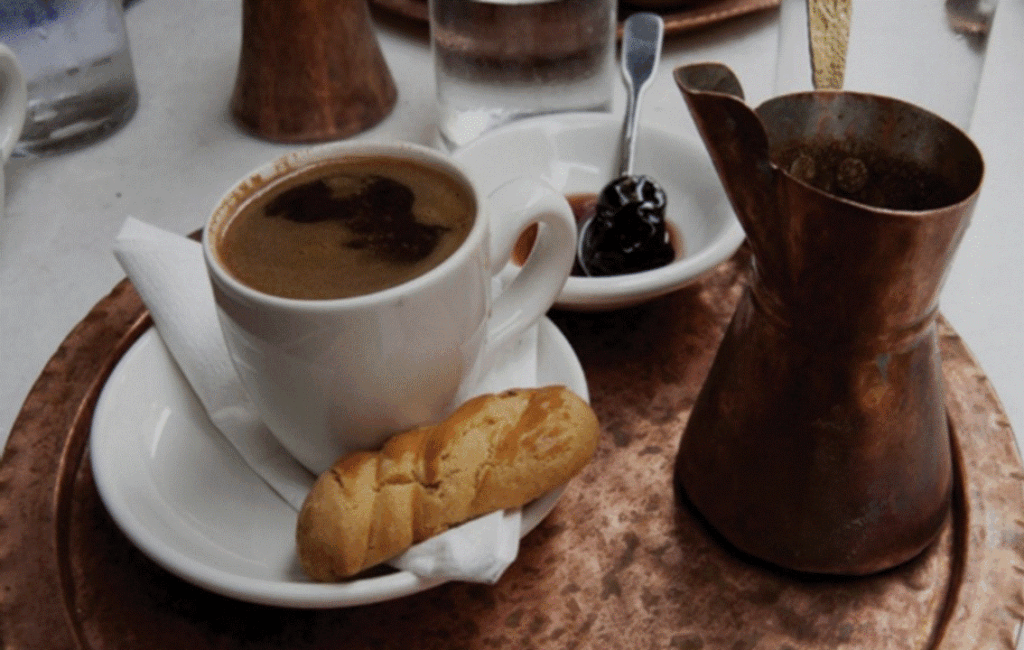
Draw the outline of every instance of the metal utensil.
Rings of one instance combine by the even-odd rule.
[[[664,27],[661,17],[656,14],[644,12],[631,15],[625,22],[622,43],[621,69],[627,86],[627,101],[621,145],[618,177],[604,188],[599,196],[596,214],[580,226],[577,254],[578,265],[586,276],[631,273],[666,264],[675,257],[664,226],[665,195],[663,189],[650,177],[633,175],[633,168],[640,100],[650,83],[658,66],[662,47]]]

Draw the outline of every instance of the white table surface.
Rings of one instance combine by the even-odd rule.
[[[0,438],[3,443],[37,375],[69,331],[124,275],[111,253],[113,238],[128,214],[181,234],[197,229],[223,191],[250,169],[292,147],[264,143],[241,132],[231,122],[227,106],[234,79],[240,43],[240,0],[143,0],[130,7],[127,21],[142,101],[131,123],[110,139],[78,152],[54,158],[13,160],[7,164],[7,211],[0,221]],[[1024,429],[1024,266],[1024,0],[1000,0],[972,131],[986,158],[987,174],[981,200],[942,294],[942,311],[967,343],[998,392],[1020,443]],[[695,134],[693,124],[671,77],[673,66],[706,59],[724,62],[738,74],[752,105],[771,97],[776,37],[775,11],[746,17],[693,33],[667,37],[661,68],[645,99],[641,120]],[[426,26],[375,11],[374,18],[384,53],[399,89],[398,105],[382,124],[356,137],[364,139],[399,139],[434,144],[433,85]],[[614,110],[621,115],[625,94],[619,89]]]

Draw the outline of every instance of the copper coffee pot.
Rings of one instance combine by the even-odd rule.
[[[241,54],[231,106],[233,117],[246,130],[266,140],[290,143],[312,143],[345,138],[374,126],[390,113],[396,101],[397,90],[374,33],[366,0],[243,0]]]
[[[676,487],[723,537],[743,552],[792,570],[830,574],[865,574],[887,569],[914,557],[933,540],[947,516],[953,484],[949,435],[935,324],[939,292],[979,193],[984,168],[979,149],[957,128],[920,108],[891,98],[842,91],[818,91],[777,97],[752,110],[745,104],[739,82],[725,65],[699,64],[676,69],[675,77],[745,232],[753,255],[752,281],[741,298],[683,434],[675,466]]]

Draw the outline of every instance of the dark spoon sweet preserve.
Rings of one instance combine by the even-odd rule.
[[[640,99],[649,84],[658,65],[663,37],[663,22],[659,15],[648,13],[636,13],[626,20],[622,44],[622,71],[626,81],[628,93],[623,135],[619,177],[604,187],[599,195],[594,216],[580,227],[577,256],[578,266],[586,276],[618,275],[639,272],[666,265],[673,260],[675,255],[665,223],[666,194],[654,179],[643,175],[633,175],[632,170]]]

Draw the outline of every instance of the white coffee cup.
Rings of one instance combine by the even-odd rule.
[[[0,44],[0,216],[4,214],[5,192],[5,175],[2,169],[3,164],[9,159],[14,148],[19,139],[25,119],[27,97],[26,82],[16,56],[7,46]]]
[[[281,444],[300,462],[316,474],[324,471],[345,451],[378,448],[392,433],[444,417],[461,387],[477,378],[501,349],[538,321],[554,303],[572,267],[576,236],[575,221],[565,198],[539,181],[518,179],[483,197],[470,178],[451,158],[436,150],[405,143],[344,143],[325,145],[286,156],[260,167],[235,185],[221,200],[204,229],[204,253],[227,346],[240,378],[257,411]],[[245,199],[288,173],[311,164],[354,156],[384,157],[419,163],[444,172],[463,186],[476,203],[476,218],[464,242],[442,263],[419,277],[381,291],[349,298],[310,300],[284,298],[263,293],[240,282],[227,271],[217,251],[221,235]],[[534,222],[542,224],[534,252],[513,281],[498,296],[492,296],[492,276],[507,265],[517,237]]]

